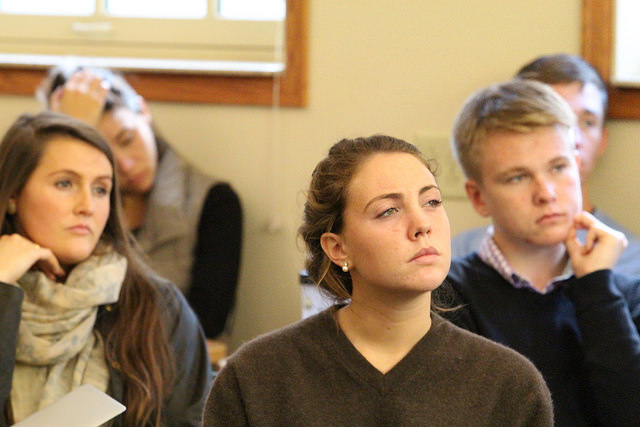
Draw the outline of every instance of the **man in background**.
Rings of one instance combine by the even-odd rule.
[[[529,358],[541,372],[551,392],[556,426],[590,426],[594,425],[637,426],[640,395],[640,278],[611,271],[628,244],[624,234],[609,227],[584,210],[580,185],[579,154],[575,147],[575,115],[565,101],[546,84],[526,79],[515,79],[509,82],[484,88],[469,98],[455,120],[452,142],[455,154],[467,178],[464,189],[476,212],[492,220],[492,233],[486,233],[478,250],[452,261],[450,271],[444,283],[436,292],[439,301],[445,301],[449,289],[452,304],[460,308],[442,313],[458,326],[508,346]],[[580,230],[586,235],[581,241],[576,237]]]
[[[577,118],[576,137],[576,147],[579,157],[579,166],[582,189],[583,210],[589,212],[606,225],[625,234],[630,243],[614,268],[616,272],[628,274],[640,275],[640,238],[593,205],[589,192],[589,178],[599,158],[604,154],[608,141],[608,134],[604,125],[608,102],[606,86],[595,69],[580,57],[566,54],[555,54],[537,58],[520,69],[516,76],[518,78],[535,80],[548,84],[567,101]],[[492,226],[475,228],[458,234],[452,239],[452,257],[464,256],[477,250],[487,231],[492,232]]]

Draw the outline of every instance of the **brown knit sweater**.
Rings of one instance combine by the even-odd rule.
[[[445,426],[553,426],[550,394],[540,374],[528,360],[511,350],[458,328],[434,314],[431,329],[399,363],[386,374],[380,373],[359,353],[337,326],[334,306],[318,315],[258,338],[245,345],[234,354],[214,382],[204,413],[204,426]]]

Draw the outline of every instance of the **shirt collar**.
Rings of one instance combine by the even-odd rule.
[[[528,289],[540,294],[546,294],[551,292],[556,289],[559,285],[573,274],[570,261],[568,260],[561,274],[550,281],[546,286],[544,290],[540,290],[534,287],[530,281],[525,277],[515,272],[493,239],[493,228],[492,226],[487,229],[487,233],[482,241],[478,250],[478,255],[482,261],[496,270],[504,279],[517,289]]]

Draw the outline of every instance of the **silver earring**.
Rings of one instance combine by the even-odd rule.
[[[7,209],[7,213],[11,215],[13,215],[17,212],[17,208],[16,204],[14,200],[9,200],[8,202]]]
[[[342,267],[342,271],[345,272],[345,273],[349,271],[349,268],[348,263],[349,262],[345,261]]]

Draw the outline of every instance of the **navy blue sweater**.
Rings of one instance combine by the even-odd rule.
[[[615,274],[608,270],[600,270],[579,278],[571,277],[560,287],[545,295],[526,289],[516,289],[474,253],[466,257],[454,260],[445,284],[437,291],[440,297],[450,298],[453,304],[464,304],[462,308],[443,315],[459,326],[508,346],[528,357],[542,373],[552,393],[556,426],[603,425],[640,426],[640,278]]]

